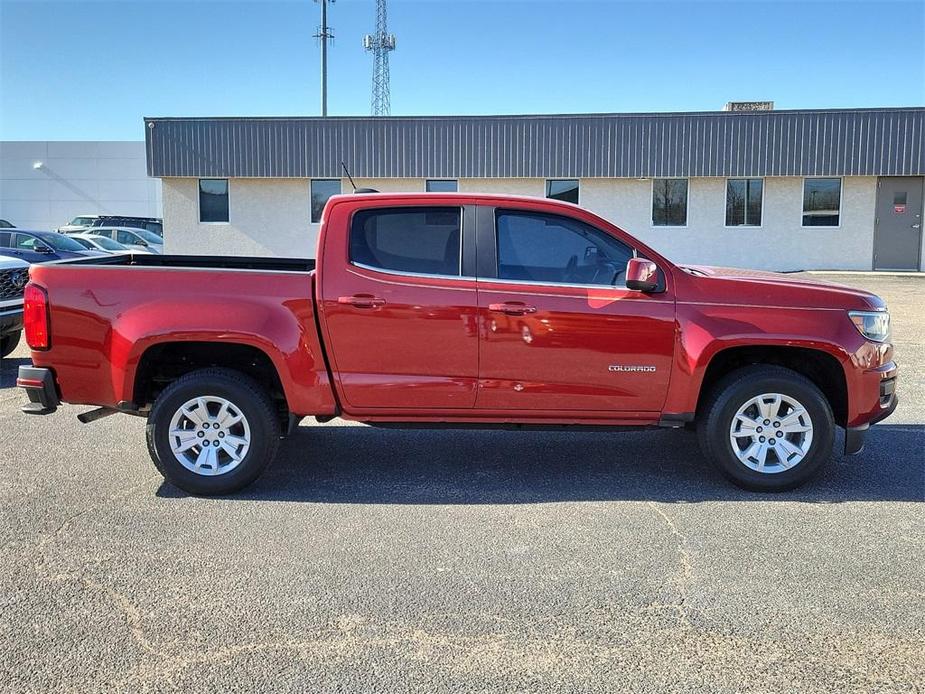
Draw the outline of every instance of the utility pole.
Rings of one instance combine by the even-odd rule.
[[[396,40],[394,35],[388,33],[386,0],[377,0],[377,20],[375,33],[366,35],[363,41],[364,49],[374,54],[374,66],[372,82],[371,105],[371,115],[378,116],[383,115],[390,116],[390,87],[389,64],[389,52],[396,48]]]
[[[333,28],[329,27],[327,23],[327,8],[328,2],[333,2],[336,0],[314,0],[321,3],[321,24],[317,32],[314,36],[320,40],[321,52],[321,117],[327,117],[327,55],[328,41],[334,38]]]

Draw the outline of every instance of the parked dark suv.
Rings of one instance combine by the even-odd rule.
[[[94,219],[87,231],[92,232],[92,227],[113,227],[117,226],[144,229],[163,237],[163,226],[162,219],[150,217],[123,216],[111,215],[103,215]]]

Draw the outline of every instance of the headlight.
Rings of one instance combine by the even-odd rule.
[[[868,339],[875,341],[882,342],[887,341],[890,337],[890,317],[888,312],[884,311],[873,312],[863,311],[849,311],[848,313],[850,318],[859,332]]]

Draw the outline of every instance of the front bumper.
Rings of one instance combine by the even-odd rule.
[[[12,308],[0,308],[0,337],[19,332],[23,329],[23,309],[21,304]]]
[[[895,410],[898,404],[898,397],[895,392],[896,384],[895,367],[890,377],[881,379],[879,385],[879,410],[872,414],[871,418],[862,425],[846,428],[845,443],[845,455],[851,455],[857,454],[863,451],[865,435],[870,426],[890,416]]]
[[[41,415],[54,413],[60,403],[53,372],[49,369],[30,366],[20,366],[18,371],[17,386],[25,390],[29,400],[21,409],[24,413]]]

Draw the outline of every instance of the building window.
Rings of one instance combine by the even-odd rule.
[[[579,200],[579,181],[576,179],[549,179],[546,185],[546,198],[553,199],[578,204]]]
[[[840,222],[840,202],[841,178],[806,178],[804,182],[802,227],[817,226],[838,226]]]
[[[434,275],[457,276],[461,275],[461,210],[457,207],[415,207],[403,208],[360,210],[354,216],[350,231],[349,254],[351,262],[370,267],[397,272]]]
[[[227,179],[199,179],[199,210],[200,222],[213,222],[225,223],[229,222],[229,191]]]
[[[654,179],[653,186],[652,220],[653,226],[686,226],[687,220],[688,186],[688,179]]]
[[[498,279],[548,283],[582,285],[623,286],[622,280],[628,260],[633,256],[633,249],[612,236],[583,222],[563,216],[500,210],[496,216],[498,272]]]
[[[458,188],[457,180],[453,179],[427,179],[425,185],[426,192],[442,193],[453,192],[457,192]]]
[[[325,206],[330,197],[341,193],[341,183],[340,179],[313,179],[311,182],[311,223],[319,223]]]
[[[762,213],[763,179],[728,179],[726,195],[726,226],[760,226]]]

